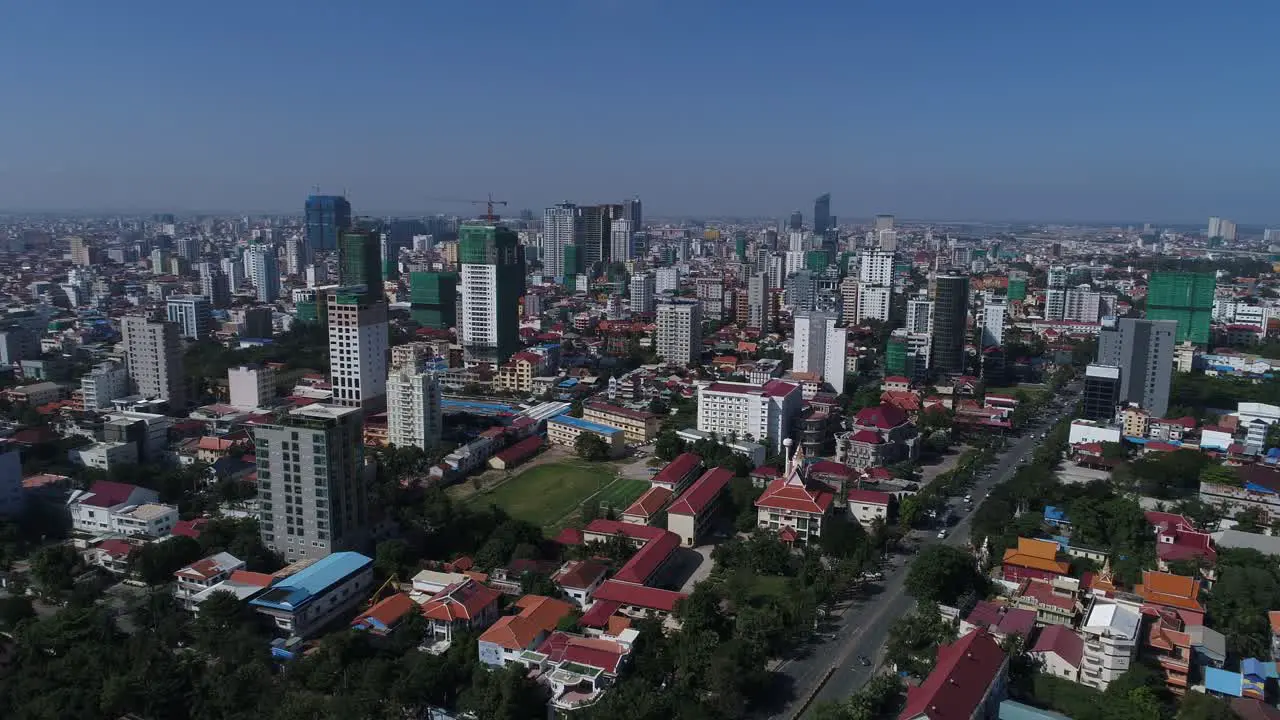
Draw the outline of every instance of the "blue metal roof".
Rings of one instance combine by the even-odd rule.
[[[570,416],[566,414],[562,414],[551,419],[550,422],[557,422],[581,429],[604,434],[609,435],[622,431],[618,428]]]
[[[1204,682],[1206,689],[1213,692],[1236,697],[1242,697],[1242,678],[1241,674],[1207,666],[1204,670]]]
[[[265,593],[251,601],[250,605],[292,612],[349,576],[371,565],[374,560],[361,554],[353,552],[340,552],[329,555],[269,588]]]
[[[1069,522],[1067,518],[1064,510],[1055,506],[1045,506],[1043,514],[1045,519],[1049,521],[1064,523]]]
[[[500,403],[492,402],[468,401],[444,398],[441,402],[442,412],[451,413],[466,413],[480,415],[490,415],[513,414],[517,411],[512,406]]]

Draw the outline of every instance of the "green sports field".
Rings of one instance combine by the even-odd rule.
[[[491,504],[500,507],[513,517],[544,528],[556,525],[558,521],[578,509],[586,498],[610,486],[615,480],[616,474],[612,466],[575,461],[566,461],[537,466],[520,474],[491,491],[472,496],[467,503],[486,505]]]

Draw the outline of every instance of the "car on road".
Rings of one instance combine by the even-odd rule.
[[[938,531],[937,536],[938,539],[945,539],[947,536],[947,531],[945,528]]]
[[[883,580],[883,574],[879,572],[864,572],[862,576],[863,580],[874,581],[878,581]]]
[[[871,661],[864,655],[859,655],[857,659],[860,665],[867,667],[871,665]]]

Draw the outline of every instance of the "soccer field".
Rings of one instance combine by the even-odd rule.
[[[619,513],[627,508],[651,486],[650,482],[646,480],[621,478],[607,487],[595,498],[602,507],[609,506]]]
[[[570,461],[537,466],[520,474],[491,491],[474,496],[467,502],[477,504],[498,506],[513,517],[541,527],[551,526],[565,516],[578,509],[583,500],[615,482],[616,474],[612,466]]]

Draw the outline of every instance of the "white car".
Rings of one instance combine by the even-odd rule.
[[[937,538],[940,539],[945,539],[947,536],[947,531],[944,529],[938,531]]]

